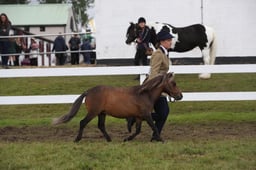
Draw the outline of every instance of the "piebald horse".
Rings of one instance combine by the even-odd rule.
[[[170,32],[174,37],[172,40],[172,45],[170,50],[168,51],[179,52],[186,52],[198,47],[201,51],[203,59],[205,65],[212,65],[215,63],[216,53],[216,37],[213,28],[200,24],[196,24],[184,27],[175,27],[169,24],[165,23],[161,23],[155,22],[157,23],[149,24],[150,30],[150,42],[153,44],[156,49],[157,47],[157,40],[156,35],[161,29],[165,29],[165,30]],[[138,24],[132,23],[130,23],[130,25],[127,30],[126,37],[127,37],[126,42],[128,44],[134,42],[138,34],[139,27]],[[199,75],[199,78],[204,79],[208,79],[212,76],[211,75],[210,73],[203,73]]]

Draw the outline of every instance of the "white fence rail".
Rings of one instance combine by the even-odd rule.
[[[68,76],[87,76],[110,75],[141,75],[141,82],[149,70],[149,66],[123,66],[121,67],[87,67],[65,68],[45,68],[11,69],[0,69],[0,78],[6,78],[29,77],[45,77]],[[244,65],[203,65],[171,66],[171,70],[176,74],[189,74],[206,73],[204,72],[213,73],[256,73],[256,64],[246,64]],[[72,103],[79,94],[72,95],[51,95],[29,96],[0,96],[0,105],[25,104],[53,104],[68,103]],[[256,92],[188,92],[184,92],[183,95],[184,97],[182,101],[224,101],[247,100],[256,100]]]
[[[115,66],[113,67],[87,67],[65,68],[38,68],[30,69],[32,68],[24,69],[0,69],[0,78],[28,77],[45,77],[68,76],[87,76],[110,75],[137,75],[135,74],[141,75],[149,73],[149,66]],[[170,70],[176,74],[186,74],[209,73],[256,73],[256,64],[239,64],[237,65],[174,65],[170,66]]]
[[[75,94],[73,95],[53,95],[23,96],[0,96],[0,105],[11,105],[30,104],[58,104],[73,103],[75,100],[80,94]],[[248,100],[256,100],[256,92],[188,92],[184,92],[182,101],[229,101]]]

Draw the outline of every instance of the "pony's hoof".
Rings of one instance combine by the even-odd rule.
[[[204,80],[209,79],[211,78],[211,74],[209,73],[201,73],[200,75],[199,73],[199,77],[198,75],[199,79],[206,79]]]

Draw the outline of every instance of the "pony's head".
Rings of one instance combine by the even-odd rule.
[[[165,92],[170,96],[172,97],[176,100],[181,100],[183,97],[182,93],[178,86],[176,84],[176,82],[175,82],[173,73],[168,73],[163,77],[164,91]]]
[[[127,43],[125,44],[129,44],[133,42],[133,40],[134,42],[137,36],[138,25],[131,22],[130,25],[127,30],[126,37],[127,38],[125,42]]]
[[[143,84],[140,88],[138,92],[141,93],[145,92],[146,91],[151,91],[154,89],[159,88],[163,90],[160,92],[164,92],[166,93],[170,96],[174,98],[176,100],[180,100],[184,97],[183,96],[181,91],[176,84],[175,80],[174,82],[174,77],[173,73],[168,73],[166,74],[160,75],[154,78],[149,80],[144,83]]]

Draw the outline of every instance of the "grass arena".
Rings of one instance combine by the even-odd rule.
[[[126,126],[126,120],[107,117],[106,128],[113,141],[107,143],[97,127],[97,118],[90,122],[84,131],[83,139],[78,143],[73,143],[79,126],[79,122],[84,116],[86,111],[83,105],[77,115],[71,122],[58,126],[52,126],[51,122],[53,118],[61,116],[69,110],[71,104],[9,105],[0,105],[0,169],[254,169],[256,165],[256,106],[256,101],[234,101],[188,102],[180,102],[170,103],[170,112],[162,133],[165,143],[150,142],[152,131],[144,121],[142,131],[133,141],[123,142],[124,137],[129,136]],[[59,77],[17,78],[1,78],[1,96],[43,95],[64,94],[79,94],[87,89],[100,84],[115,86],[132,86],[140,84],[134,75],[120,76],[93,76]],[[197,74],[186,75],[176,75],[175,79],[179,87],[185,92],[195,92],[256,91],[256,73],[237,73],[235,74],[213,74],[210,80],[199,80]]]

